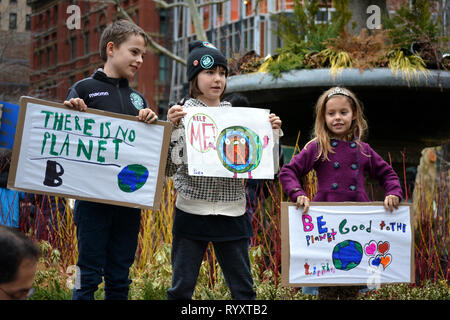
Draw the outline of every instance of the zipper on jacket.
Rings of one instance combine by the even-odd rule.
[[[125,112],[124,103],[123,105],[122,95],[120,91],[120,85],[118,82],[116,86],[118,92],[120,101],[121,109],[121,113],[124,114],[128,114]]]

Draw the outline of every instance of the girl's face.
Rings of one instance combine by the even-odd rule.
[[[356,119],[356,115],[354,115],[351,104],[345,96],[337,95],[332,97],[326,102],[325,109],[325,122],[328,129],[333,134],[335,138],[344,139],[349,132],[352,124],[352,121]]]
[[[197,82],[198,88],[203,94],[199,95],[197,98],[209,106],[218,106],[220,103],[220,98],[222,94],[225,89],[226,81],[226,72],[224,68],[219,66],[213,69],[206,69],[201,71],[198,75]]]

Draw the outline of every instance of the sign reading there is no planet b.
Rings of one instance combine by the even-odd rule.
[[[159,207],[160,196],[162,188],[170,136],[170,123],[159,121],[154,124],[148,124],[138,121],[136,117],[90,109],[86,112],[77,111],[56,103],[22,96],[20,103],[20,109],[8,183],[8,188],[34,193],[48,194],[118,205],[151,209]]]

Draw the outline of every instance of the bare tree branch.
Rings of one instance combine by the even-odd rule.
[[[198,6],[197,4],[197,8],[199,8],[210,5],[218,4],[222,4],[227,2],[230,0],[220,0],[216,1],[211,1],[199,4]],[[156,0],[152,0],[154,1]]]
[[[202,20],[201,20],[195,0],[187,0],[193,24],[194,24],[194,29],[198,39],[204,41],[208,41],[205,31],[203,27]]]
[[[150,47],[159,52],[180,63],[184,65],[186,65],[186,60],[174,54],[170,51],[153,40],[151,36],[146,32],[145,33]],[[135,22],[132,19],[128,14],[122,7],[120,4],[121,0],[113,0],[115,3],[117,10],[128,20],[133,23]]]
[[[169,4],[166,1],[162,0],[154,0],[152,1],[158,4],[163,8],[166,9],[175,7],[179,6],[183,6],[187,7],[188,5],[184,2],[176,2]]]

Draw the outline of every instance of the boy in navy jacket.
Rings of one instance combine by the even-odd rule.
[[[127,300],[130,281],[129,277],[129,269],[134,261],[140,227],[140,209],[82,201],[75,201],[74,220],[77,227],[78,257],[76,276],[72,299],[77,300],[93,300],[95,293],[104,276],[105,284],[105,299],[116,299]],[[77,82],[70,88],[64,105],[84,112],[88,107],[117,113],[137,116],[139,120],[149,123],[156,121],[158,116],[148,107],[146,99],[137,91],[129,87],[128,81],[133,78],[136,72],[142,65],[147,43],[145,32],[135,24],[121,20],[113,23],[104,30],[100,40],[100,55],[105,62],[104,68],[96,71],[92,76]]]

